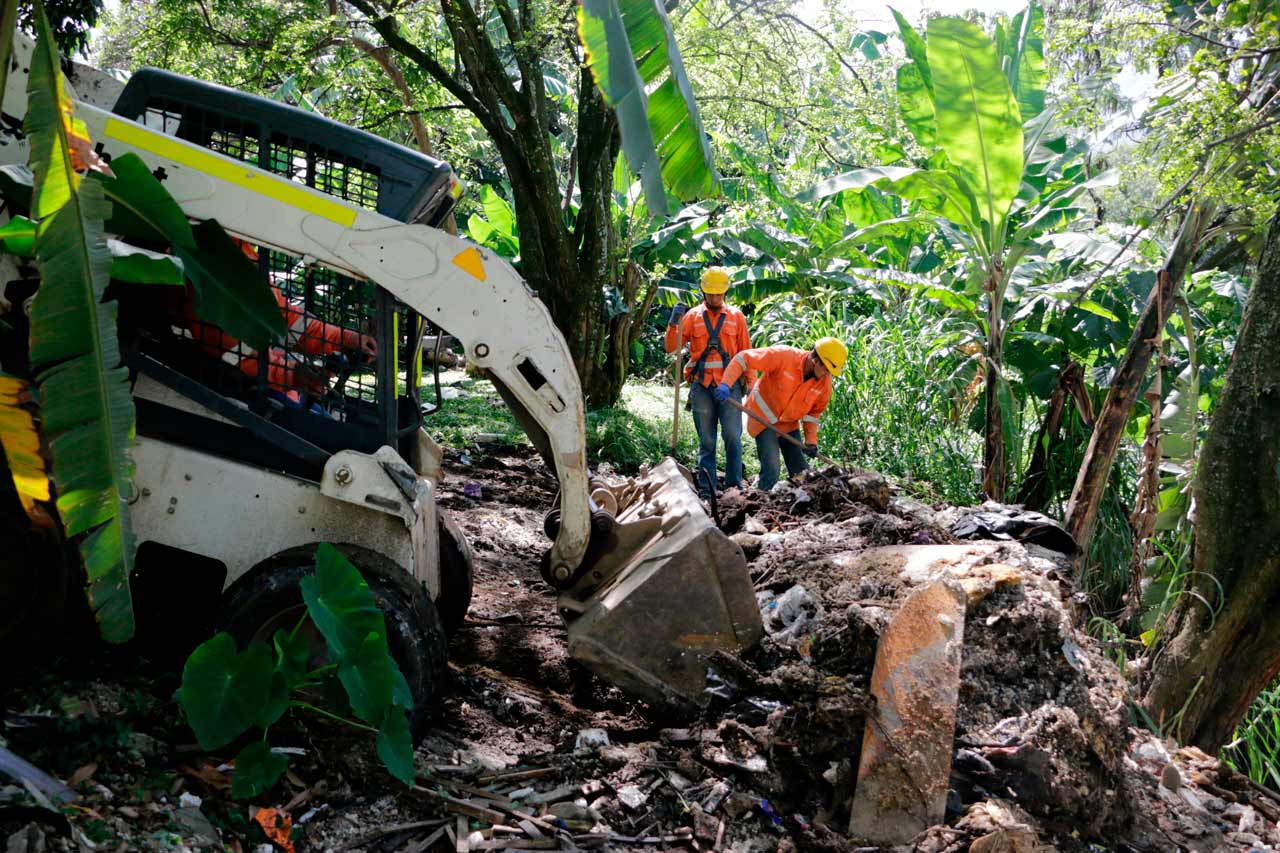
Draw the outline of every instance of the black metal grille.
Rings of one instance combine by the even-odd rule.
[[[193,109],[164,98],[149,98],[141,121],[147,126],[241,160],[255,163],[262,168],[323,192],[372,210],[377,210],[381,185],[380,171],[377,165],[280,132],[264,132],[261,125],[204,108]]]
[[[369,452],[386,443],[394,446],[420,424],[421,365],[414,365],[423,324],[417,314],[371,282],[355,280],[318,264],[304,265],[300,258],[265,247],[246,247],[272,288],[289,331],[283,340],[259,353],[198,317],[193,288],[176,294],[162,323],[164,335],[148,335],[146,349],[163,364],[328,451],[350,448]],[[383,181],[376,165],[270,127],[250,118],[154,95],[147,98],[140,120],[147,126],[248,163],[368,209],[377,209]]]

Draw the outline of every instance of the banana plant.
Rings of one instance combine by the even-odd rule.
[[[133,634],[134,623],[128,579],[132,567],[134,544],[127,505],[133,467],[128,451],[134,436],[134,409],[116,339],[114,303],[102,303],[112,263],[103,225],[109,210],[100,183],[83,179],[81,171],[96,164],[85,154],[93,152],[83,125],[74,116],[73,103],[67,93],[50,27],[41,7],[36,4],[37,46],[31,60],[25,130],[30,140],[30,165],[35,179],[30,212],[35,223],[34,252],[44,286],[39,289],[32,304],[30,359],[40,398],[43,435],[51,451],[53,478],[58,487],[57,508],[69,537],[83,536],[79,547],[87,573],[89,599],[106,640],[122,643]]]
[[[651,0],[582,0],[577,12],[579,38],[586,54],[586,62],[606,103],[615,110],[622,138],[622,146],[633,172],[640,178],[649,211],[665,217],[670,213],[666,187],[682,202],[714,195],[717,185],[711,150],[665,7]]]
[[[909,60],[898,73],[898,92],[904,123],[929,155],[922,167],[881,166],[853,170],[822,182],[799,196],[812,201],[851,191],[877,189],[910,203],[910,210],[939,220],[943,233],[964,259],[952,279],[966,309],[985,300],[981,313],[985,380],[983,492],[992,499],[1003,500],[1008,483],[1007,462],[1017,441],[1016,402],[1004,369],[1006,297],[1027,287],[1045,267],[1024,265],[1046,257],[1052,247],[1042,237],[1075,217],[1080,194],[1111,179],[1087,180],[1080,161],[1083,145],[1068,146],[1064,137],[1053,133],[1052,111],[1043,110],[1042,14],[1034,4],[997,33],[999,44],[972,23],[956,18],[930,19],[924,39],[895,11]]]
[[[97,155],[69,95],[48,21],[38,1],[33,8],[38,40],[30,64],[25,132],[29,141],[29,168],[5,167],[0,185],[10,210],[28,210],[29,218],[15,214],[0,232],[0,245],[6,253],[34,260],[42,279],[30,307],[29,378],[0,375],[0,421],[9,471],[23,505],[34,524],[46,524],[41,503],[56,494],[56,507],[67,537],[76,537],[87,576],[87,594],[104,640],[125,643],[135,631],[129,580],[135,550],[127,503],[132,487],[135,413],[117,338],[115,301],[102,301],[109,281],[178,285],[189,278],[195,291],[197,313],[240,338],[264,346],[283,335],[285,322],[269,286],[215,221],[190,226],[180,208],[134,154],[116,157],[110,169]],[[150,252],[106,236],[110,233],[170,244],[173,255]]]

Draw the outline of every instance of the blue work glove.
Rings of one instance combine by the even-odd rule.
[[[672,309],[668,324],[670,326],[677,326],[682,318],[689,308],[684,303],[677,303]]]
[[[724,402],[729,398],[731,391],[730,385],[724,383],[720,383],[713,392],[714,397],[717,402]]]
[[[803,451],[806,457],[811,459],[816,458],[818,451],[818,447],[816,443],[809,444],[807,443],[804,447]]]

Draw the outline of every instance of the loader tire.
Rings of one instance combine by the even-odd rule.
[[[447,635],[452,636],[461,625],[468,611],[473,591],[473,553],[462,530],[452,518],[442,510],[440,514],[439,537],[441,593],[435,604]]]
[[[447,640],[437,610],[423,588],[398,567],[390,569],[403,575],[403,579],[392,580],[366,564],[361,554],[347,553],[364,576],[386,621],[389,649],[411,689],[414,702],[409,718],[415,744],[424,736],[435,702],[447,676]],[[256,640],[270,645],[276,628],[291,630],[305,612],[300,582],[315,571],[314,548],[293,550],[273,559],[232,588],[221,610],[219,629],[229,632],[241,649]]]

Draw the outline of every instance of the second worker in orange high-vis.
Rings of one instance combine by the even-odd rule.
[[[780,472],[780,453],[790,476],[794,476],[807,468],[807,457],[817,456],[819,419],[827,407],[832,391],[832,377],[843,373],[847,359],[847,349],[842,342],[830,337],[819,340],[810,350],[783,345],[744,350],[732,358],[716,391],[716,399],[727,399],[732,385],[745,375],[749,380],[758,370],[761,374],[747,398],[746,407],[755,417],[748,419],[748,431],[755,438],[761,469],[757,487],[766,491],[776,485]],[[782,439],[760,420],[804,443],[804,449]]]
[[[751,346],[746,318],[740,310],[728,304],[724,299],[729,287],[729,273],[721,267],[707,267],[701,274],[702,304],[686,311],[684,304],[677,304],[672,311],[665,337],[665,348],[668,353],[674,352],[682,341],[689,346],[689,362],[685,369],[685,378],[690,384],[690,401],[699,442],[698,468],[706,469],[714,481],[716,471],[717,427],[725,440],[725,465],[724,488],[739,486],[742,478],[741,412],[724,400],[717,400],[714,393],[721,381],[729,359]],[[746,388],[732,383],[730,395],[739,402]],[[698,489],[706,495],[706,488],[699,478]]]

